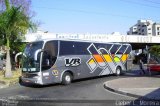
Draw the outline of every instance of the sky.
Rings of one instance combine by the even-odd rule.
[[[148,19],[152,20],[156,22],[160,22],[160,1],[158,0],[32,0],[32,9],[36,14],[34,18],[33,19],[34,21],[38,21],[41,23],[39,27],[39,29],[44,31],[48,31],[52,33],[79,33],[84,34],[82,33],[102,34],[109,34],[113,32],[119,32],[122,34],[126,34],[130,27],[137,23],[137,20],[144,19]]]

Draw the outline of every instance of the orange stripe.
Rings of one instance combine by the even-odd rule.
[[[97,62],[104,62],[103,57],[102,59],[101,55],[93,55],[93,56]]]

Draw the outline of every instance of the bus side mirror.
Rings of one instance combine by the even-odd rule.
[[[15,57],[15,62],[18,62],[18,58],[17,60],[18,56],[22,55],[26,57],[26,55],[24,53],[20,52],[16,54]]]
[[[34,60],[37,61],[39,59],[37,58],[39,53],[44,51],[42,49],[38,49],[38,51],[37,49],[34,56]]]

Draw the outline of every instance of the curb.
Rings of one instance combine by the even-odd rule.
[[[155,100],[147,97],[142,97],[144,96],[134,94],[121,91],[117,90],[107,86],[108,85],[104,83],[104,88],[112,92],[116,93],[127,96],[133,97],[139,99],[137,98],[142,98],[148,100]]]

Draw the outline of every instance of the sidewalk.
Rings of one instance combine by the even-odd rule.
[[[21,74],[21,71],[19,70],[15,70],[13,71],[12,72],[12,77],[10,78],[6,78],[4,77],[4,73],[1,72],[0,75],[0,89],[9,87],[18,83],[19,83],[19,78]]]
[[[4,82],[0,81],[0,89],[9,87],[9,84],[5,84]]]
[[[9,87],[9,85],[4,84],[0,82],[0,89]]]
[[[110,91],[125,95],[134,97],[139,98],[149,99],[160,100],[160,76],[158,75],[148,76],[150,75],[139,75],[138,69],[137,71],[132,71],[129,73],[127,73],[123,76],[126,76],[126,78],[119,78],[114,80],[108,81],[104,83],[104,87],[108,90],[110,90]]]
[[[15,80],[6,81],[8,82],[0,81],[0,89],[6,88],[14,85],[18,83],[19,81],[19,79],[13,79]]]

